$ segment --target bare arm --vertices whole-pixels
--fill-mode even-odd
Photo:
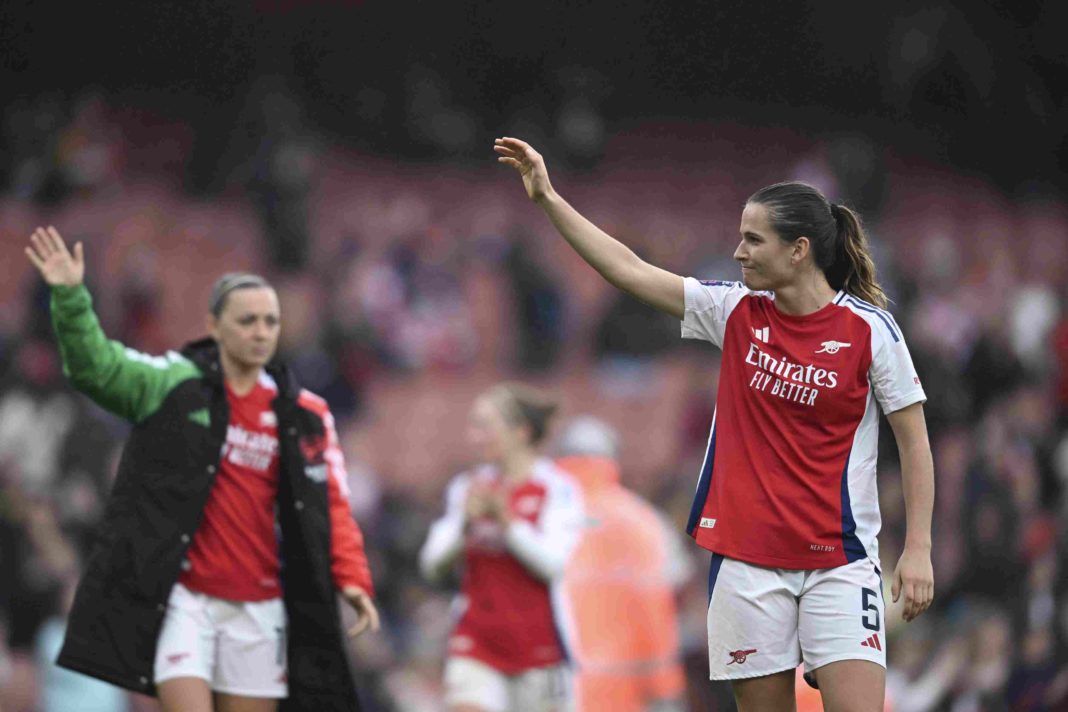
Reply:
[[[543,209],[555,227],[581,257],[613,285],[655,308],[681,320],[684,315],[684,290],[682,277],[643,261],[630,249],[594,225],[557,194],[550,184],[543,157],[528,144],[516,138],[498,138],[493,149],[499,154],[498,160],[515,168],[521,175],[529,197]]]
[[[934,499],[934,479],[933,462],[922,405],[917,403],[887,415],[888,420],[894,432],[900,455],[906,513],[906,541],[894,575],[892,590],[894,602],[903,591],[906,599],[902,617],[909,622],[930,606],[934,595],[933,569],[931,562],[931,528]]]

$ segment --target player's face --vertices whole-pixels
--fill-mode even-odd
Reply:
[[[209,314],[208,321],[210,334],[218,342],[221,352],[240,366],[248,368],[262,367],[268,363],[275,353],[278,341],[280,326],[280,311],[277,296],[273,288],[257,288],[236,289],[227,296],[225,305],[218,319]]]
[[[500,462],[506,454],[522,446],[522,428],[518,428],[507,420],[495,402],[487,396],[477,398],[470,413],[467,430],[467,439],[483,462]]]
[[[742,266],[742,281],[749,289],[773,291],[789,282],[794,270],[791,258],[794,251],[794,246],[781,240],[772,227],[767,209],[763,204],[747,203],[743,211],[740,225],[741,241],[734,253],[734,257]]]

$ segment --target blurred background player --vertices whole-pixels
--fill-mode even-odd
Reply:
[[[556,405],[538,391],[520,384],[505,382],[478,396],[469,415],[468,440],[480,457],[481,465],[454,478],[446,489],[445,515],[433,524],[420,554],[420,569],[429,580],[440,581],[459,563],[463,567],[458,622],[450,637],[444,675],[445,699],[452,712],[562,712],[573,708],[571,676],[558,622],[559,583],[570,555],[581,535],[584,515],[581,494],[575,482],[538,452]]]
[[[795,668],[803,661],[828,711],[882,712],[885,694],[885,620],[877,537],[881,525],[876,477],[879,408],[889,417],[901,459],[907,527],[904,549],[893,576],[893,599],[904,593],[904,618],[911,621],[933,601],[931,521],[934,499],[933,464],[922,407],[926,398],[899,329],[889,314],[858,219],[848,208],[828,202],[817,189],[802,183],[779,183],[756,192],[745,203],[734,257],[741,265],[743,282],[698,281],[652,266],[578,213],[551,186],[542,156],[522,140],[502,137],[494,143],[500,161],[519,171],[529,198],[539,205],[571,246],[610,283],[682,322],[682,336],[715,343],[723,352],[715,414],[687,531],[713,555],[709,575],[708,641],[711,679],[730,680],[741,712],[795,710]]]
[[[135,425],[126,447],[99,537],[76,592],[58,664],[129,689],[158,695],[166,712],[270,712],[287,696],[293,709],[351,711],[359,707],[343,646],[335,590],[360,614],[351,635],[379,626],[362,539],[345,499],[344,466],[329,408],[322,399],[300,388],[287,368],[273,361],[281,319],[275,290],[258,275],[228,273],[215,284],[206,324],[211,337],[187,345],[181,352],[154,358],[107,340],[98,323],[84,279],[83,247],[79,241],[71,254],[59,233],[51,227],[34,231],[25,253],[51,288],[53,319],[66,372],[77,389]]]
[[[556,463],[575,478],[582,489],[587,525],[566,569],[563,588],[568,610],[568,643],[575,669],[577,712],[681,712],[684,708],[685,679],[680,657],[676,594],[691,577],[693,567],[678,535],[656,508],[621,484],[618,433],[602,421],[587,415],[571,419],[558,438]]]

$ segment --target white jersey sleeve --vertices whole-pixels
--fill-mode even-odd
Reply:
[[[732,311],[744,297],[752,292],[740,282],[712,281],[701,281],[688,276],[684,281],[684,294],[685,304],[681,330],[682,337],[709,341],[717,346],[722,347],[727,319]]]
[[[427,539],[420,552],[419,559],[420,571],[427,580],[434,582],[440,581],[446,574],[463,551],[464,543],[464,507],[470,485],[470,475],[462,474],[454,478],[447,488],[445,496],[445,514],[431,525]]]
[[[510,522],[505,533],[505,542],[510,552],[533,574],[545,581],[552,581],[562,575],[568,560],[583,532],[585,521],[584,506],[579,488],[574,481],[551,464],[543,463],[537,466],[537,475],[546,485],[546,498],[538,517],[536,526],[524,520],[517,519]]]
[[[887,312],[879,310],[869,320],[872,330],[872,361],[869,373],[876,400],[885,414],[889,414],[913,404],[925,402],[926,397],[901,331],[893,317]]]

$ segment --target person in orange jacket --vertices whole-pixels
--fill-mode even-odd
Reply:
[[[557,465],[574,477],[582,489],[586,505],[587,527],[564,572],[563,590],[566,603],[567,638],[576,674],[577,712],[673,712],[684,709],[685,678],[680,659],[675,593],[692,575],[692,565],[679,538],[656,508],[621,485],[617,434],[608,424],[584,415],[571,421],[562,432],[557,447]]]

